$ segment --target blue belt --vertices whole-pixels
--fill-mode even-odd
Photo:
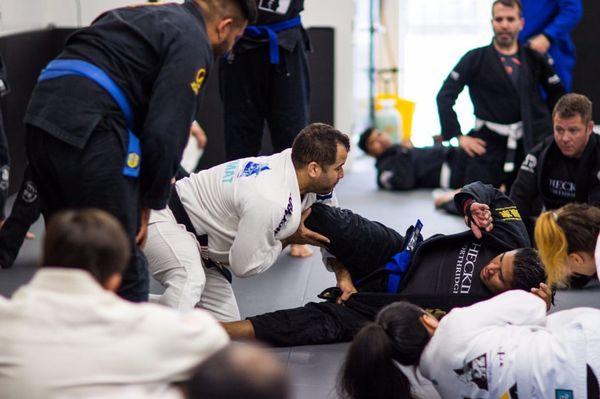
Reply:
[[[296,27],[301,25],[301,17],[297,15],[297,17],[277,23],[265,25],[253,25],[247,26],[244,32],[244,35],[254,38],[268,36],[269,42],[270,64],[279,64],[280,60],[279,55],[279,45],[277,33],[286,30]]]
[[[385,265],[385,269],[389,270],[388,283],[388,293],[397,293],[400,282],[407,270],[413,254],[417,245],[420,241],[420,232],[423,226],[422,221],[418,220],[412,230],[405,238],[404,248],[393,256],[391,260]]]
[[[80,76],[88,78],[96,83],[108,92],[120,108],[124,116],[126,121],[129,139],[127,154],[123,170],[123,174],[130,177],[139,177],[141,158],[141,149],[138,137],[132,132],[134,125],[134,116],[132,108],[125,95],[116,83],[103,70],[92,64],[81,60],[75,60],[61,59],[52,61],[42,71],[38,79],[39,82],[65,76]]]

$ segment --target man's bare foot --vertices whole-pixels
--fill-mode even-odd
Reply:
[[[441,208],[440,207],[447,202],[453,201],[455,194],[459,192],[461,190],[451,190],[449,191],[441,189],[437,189],[433,191],[434,202],[434,206],[437,208]]]
[[[290,249],[290,256],[295,257],[309,257],[313,255],[313,252],[308,245],[295,244],[291,244]]]

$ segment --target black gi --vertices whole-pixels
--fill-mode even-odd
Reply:
[[[9,184],[10,161],[7,137],[5,132],[2,112],[2,108],[0,105],[0,220],[5,220],[5,212],[4,210],[8,194]],[[6,69],[2,58],[0,55],[0,98],[7,94],[9,91]]]
[[[149,5],[126,7],[104,13],[88,27],[79,30],[69,37],[59,59],[74,59],[87,61],[102,69],[122,90],[133,108],[134,118],[134,133],[140,139],[142,156],[140,178],[123,176],[128,138],[125,119],[121,110],[105,90],[88,78],[68,76],[40,82],[35,89],[25,117],[27,127],[26,146],[34,179],[37,185],[45,218],[62,208],[75,207],[96,207],[110,212],[120,220],[131,240],[133,255],[119,292],[124,298],[137,301],[147,299],[149,281],[144,257],[133,241],[139,226],[139,207],[161,209],[167,205],[171,187],[171,180],[176,173],[197,107],[197,97],[213,61],[213,54],[200,8],[194,1],[180,4]]]
[[[490,205],[494,219],[494,229],[480,240],[475,239],[471,231],[446,236],[436,235],[422,242],[412,257],[407,273],[402,279],[396,295],[387,293],[387,273],[383,267],[402,247],[403,237],[396,232],[376,222],[369,221],[349,211],[317,204],[313,205],[311,214],[306,221],[307,227],[328,237],[331,241],[328,251],[344,264],[354,279],[363,279],[369,275],[379,277],[370,279],[366,286],[361,285],[343,306],[331,302],[311,303],[299,308],[278,311],[248,318],[253,324],[257,338],[272,345],[287,346],[330,343],[351,340],[355,333],[367,322],[373,319],[381,308],[395,301],[406,300],[423,307],[447,310],[459,306],[465,306],[494,296],[480,281],[479,272],[496,256],[506,251],[531,246],[525,228],[512,201],[506,196],[491,186],[476,182],[465,187],[455,198],[457,209],[462,209],[471,200]]]
[[[409,190],[419,188],[461,188],[464,183],[464,159],[466,155],[462,150],[452,147],[437,146],[424,148],[415,148],[409,149],[395,144],[376,158],[377,183],[380,188],[391,190]],[[442,168],[445,163],[449,169],[449,175],[447,180],[442,177]]]
[[[274,151],[279,152],[290,147],[294,138],[308,123],[310,86],[307,56],[310,46],[308,35],[301,25],[278,33],[280,63],[272,64],[270,60],[268,37],[255,38],[244,35],[236,44],[231,54],[220,61],[220,88],[224,106],[225,142],[227,160],[258,155],[261,148],[264,120],[268,124]],[[304,0],[275,1],[271,0],[257,0],[258,8],[258,19],[256,25],[272,24],[298,17],[304,6]]]
[[[507,137],[496,133],[485,126],[470,131],[469,136],[483,139],[486,143],[486,152],[483,156],[467,157],[465,182],[482,181],[498,187],[503,183],[509,186],[517,175],[517,167],[529,151],[552,131],[551,111],[558,100],[565,92],[562,84],[547,60],[535,51],[523,46],[519,46],[518,57],[520,65],[518,84],[513,83],[504,67],[493,44],[469,51],[464,55],[444,82],[437,98],[438,109],[443,139],[449,140],[462,134],[456,114],[453,109],[456,99],[465,86],[468,86],[475,116],[481,120],[506,125],[523,121],[523,137],[518,143],[513,162],[515,166],[512,172],[504,172],[504,164],[507,159]],[[540,92],[540,84],[547,94],[546,102],[542,98]]]
[[[600,140],[597,134],[592,133],[581,157],[577,159],[564,156],[556,144],[553,137],[549,137],[543,142],[537,145],[526,157],[511,190],[510,195],[517,207],[526,225],[531,236],[532,236],[535,220],[543,208],[547,210],[557,209],[569,203],[588,203],[600,206]]]

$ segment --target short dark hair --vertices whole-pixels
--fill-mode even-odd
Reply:
[[[557,115],[562,118],[571,118],[579,114],[584,124],[589,123],[592,119],[592,102],[585,95],[574,93],[569,93],[562,96],[558,101],[554,107],[552,115],[553,119]]]
[[[258,17],[258,13],[256,4],[256,0],[195,0],[197,1],[205,6],[206,8],[205,18],[212,18],[216,16],[223,17],[233,18],[236,22],[240,24],[246,21],[250,24],[254,23]]]
[[[492,16],[493,14],[493,10],[496,4],[500,4],[506,7],[512,8],[517,7],[519,11],[519,15],[522,16],[523,8],[522,4],[520,0],[495,0],[492,5]]]
[[[529,248],[522,248],[517,251],[514,258],[513,281],[511,287],[513,289],[520,289],[529,292],[533,288],[538,288],[540,284],[546,281],[546,274],[542,263],[538,253],[535,249]]]
[[[337,145],[342,144],[348,152],[350,149],[350,142],[348,136],[331,126],[323,123],[313,123],[302,129],[295,139],[292,146],[292,161],[295,167],[299,168],[312,162],[316,162],[322,167],[330,166],[335,163],[337,154]]]
[[[369,126],[360,134],[357,146],[364,152],[370,155],[370,154],[367,147],[367,143],[370,137],[375,130],[375,128],[371,126]]]
[[[260,346],[245,344],[230,344],[210,357],[196,368],[186,386],[187,395],[188,399],[287,399],[291,398],[289,379],[284,368],[273,355]]]
[[[105,283],[112,275],[122,273],[129,260],[130,254],[130,242],[123,228],[116,218],[104,211],[96,209],[85,209],[81,210],[68,210],[60,212],[54,215],[47,226],[43,246],[42,267],[58,267],[82,269],[88,271],[101,284]]]

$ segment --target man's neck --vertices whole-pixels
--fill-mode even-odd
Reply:
[[[310,187],[309,186],[309,178],[303,171],[296,169],[295,170],[295,171],[298,183],[300,195],[302,197],[308,192],[309,192]]]
[[[495,49],[500,53],[507,56],[512,55],[513,55],[518,52],[519,48],[519,46],[517,42],[516,41],[510,45],[508,46],[500,46],[495,40],[493,43]]]

